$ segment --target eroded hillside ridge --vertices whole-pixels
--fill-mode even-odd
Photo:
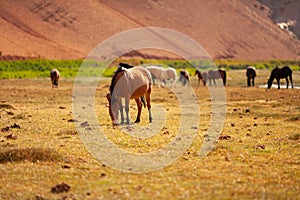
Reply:
[[[300,53],[300,42],[285,31],[281,30],[268,16],[271,10],[265,2],[261,3],[255,0],[228,1],[224,0],[217,1],[191,0],[187,3],[179,0],[154,1],[150,0],[144,1],[129,0],[125,1],[111,0],[90,0],[86,1],[80,0],[75,2],[59,0],[25,0],[21,1],[5,1],[0,4],[0,32],[1,54],[7,58],[22,57],[33,57],[51,59],[70,59],[83,58],[101,42],[108,39],[115,34],[135,28],[146,27],[161,27],[175,30],[187,35],[201,44],[214,59],[263,60],[292,60],[299,59]],[[139,50],[126,55],[150,58],[169,58],[170,54],[154,51],[146,52]]]
[[[279,0],[275,1],[269,0],[259,0],[261,3],[265,5],[270,9],[269,16],[275,23],[283,29],[288,31],[292,33],[299,39],[300,37],[300,2],[297,0]]]

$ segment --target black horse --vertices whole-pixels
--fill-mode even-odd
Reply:
[[[281,68],[279,68],[277,67],[272,70],[270,77],[268,80],[268,89],[270,89],[272,85],[274,79],[276,79],[278,85],[278,89],[280,89],[280,79],[286,78],[287,87],[288,89],[289,83],[290,80],[291,84],[291,85],[293,89],[292,72],[291,67],[285,66]]]
[[[254,86],[254,80],[257,74],[256,75],[256,71],[255,67],[251,66],[248,66],[246,70],[247,82],[247,84],[250,88],[250,86]]]

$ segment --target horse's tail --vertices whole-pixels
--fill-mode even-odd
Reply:
[[[145,97],[143,96],[140,97],[142,104],[143,102],[144,107],[146,107],[146,104]]]

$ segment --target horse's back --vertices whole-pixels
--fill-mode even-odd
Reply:
[[[151,74],[146,68],[138,66],[135,67],[130,69],[126,70],[130,72],[133,74],[134,79],[140,79],[144,81],[145,81],[145,77],[146,79],[149,83],[150,84],[152,83],[152,79]]]
[[[153,77],[154,78],[161,79],[162,73],[162,69],[164,69],[158,66],[147,66],[146,69],[150,72]]]
[[[169,79],[176,80],[176,78],[177,74],[175,69],[171,67],[170,67],[165,70],[167,74],[167,78]]]
[[[252,66],[248,66],[246,70],[246,75],[248,78],[252,78],[256,77],[256,71],[255,67]]]
[[[279,68],[277,67],[273,69],[271,73],[271,77],[278,78],[286,78],[287,76],[291,76],[292,74],[292,70],[289,66],[285,66],[281,68]]]
[[[59,79],[60,75],[59,71],[56,69],[52,69],[50,73],[50,76],[52,80],[57,79]]]
[[[224,69],[221,68],[217,70],[209,70],[208,73],[208,77],[211,79],[216,79],[220,78],[227,75],[226,74],[226,73]]]
[[[283,66],[281,70],[289,74],[293,73],[292,72],[292,69],[288,66],[284,66],[284,68]]]

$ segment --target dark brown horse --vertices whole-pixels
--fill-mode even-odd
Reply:
[[[206,72],[202,72],[201,74],[200,70],[196,69],[195,74],[196,75],[198,76],[198,86],[200,86],[200,80],[203,80],[203,85],[206,86],[207,76],[208,76]]]
[[[58,70],[56,69],[52,69],[50,73],[50,76],[52,84],[52,88],[56,87],[57,89],[58,85],[58,81],[60,77],[60,74]]]
[[[221,68],[217,70],[212,70],[208,71],[208,77],[207,77],[209,81],[209,85],[211,85],[211,80],[213,80],[215,86],[216,84],[215,79],[217,79],[222,78],[223,82],[223,85],[226,86],[226,71],[223,69]]]
[[[292,72],[291,67],[285,66],[281,68],[279,68],[277,67],[272,70],[270,77],[268,80],[268,89],[270,89],[272,85],[274,79],[276,79],[278,85],[278,89],[280,89],[280,79],[286,78],[287,89],[289,85],[289,80],[291,83],[291,85],[293,89]]]
[[[144,95],[146,98],[147,105],[149,116],[149,121],[152,122],[151,107],[150,100],[150,96],[152,88],[152,79],[151,75],[149,71],[142,67],[135,67],[127,69],[123,67],[119,66],[119,67],[113,76],[110,87],[110,93],[106,95],[109,102],[109,110],[110,116],[114,125],[118,125],[118,114],[120,110],[121,116],[121,124],[124,124],[124,119],[122,102],[122,98],[126,99],[125,100],[126,124],[130,124],[129,109],[129,105],[130,99],[135,99],[138,109],[138,113],[135,122],[136,123],[140,122],[140,118],[142,109],[142,105],[143,101]]]
[[[246,70],[247,82],[248,87],[253,86],[254,86],[254,80],[256,76],[256,71],[255,67],[251,66],[248,66]]]
[[[188,71],[184,69],[183,68],[180,72],[180,76],[179,80],[182,84],[182,86],[189,85],[190,85],[189,81],[190,79],[190,75]]]

